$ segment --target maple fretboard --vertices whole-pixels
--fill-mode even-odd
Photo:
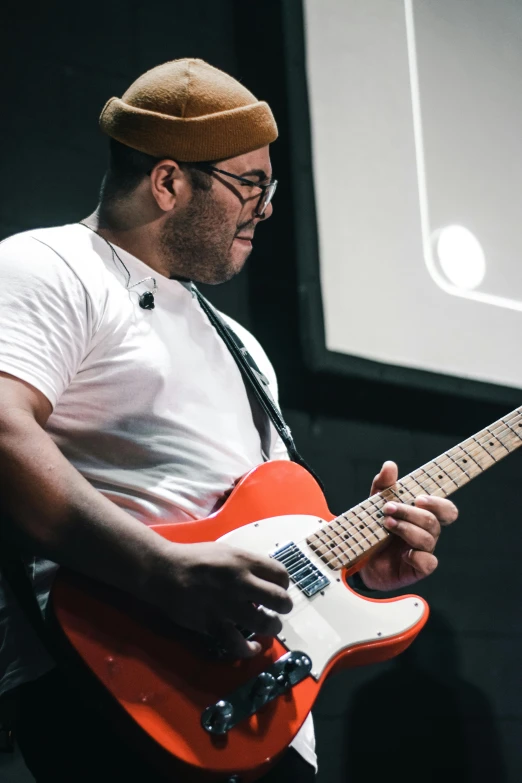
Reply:
[[[322,526],[307,539],[307,543],[331,569],[351,568],[361,559],[368,557],[372,549],[380,547],[390,534],[382,525],[383,509],[386,502],[413,503],[416,497],[424,495],[448,496],[522,445],[522,406],[509,414],[402,478],[393,486],[376,494]]]

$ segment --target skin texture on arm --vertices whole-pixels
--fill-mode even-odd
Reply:
[[[34,553],[130,592],[160,608],[179,624],[192,629],[213,634],[233,655],[250,655],[260,650],[259,642],[246,642],[235,626],[240,625],[264,635],[275,635],[282,628],[279,618],[255,609],[258,604],[279,613],[289,612],[292,605],[287,592],[288,576],[283,566],[273,559],[257,556],[219,543],[173,544],[162,538],[98,493],[64,457],[43,428],[52,410],[49,402],[38,390],[14,377],[0,373],[0,477],[5,488],[3,503],[13,536],[30,554]],[[214,283],[224,282],[239,272],[251,252],[255,226],[272,213],[271,203],[262,217],[255,213],[260,193],[254,182],[247,187],[232,185],[221,175],[212,176],[211,191],[195,192],[191,178],[175,161],[161,160],[124,199],[118,198],[109,211],[102,203],[87,222],[106,239],[133,254],[161,275]],[[221,166],[239,175],[254,168],[262,179],[270,179],[271,170],[268,146],[224,161]],[[61,324],[61,340],[68,324]],[[100,226],[99,214],[106,215]]]
[[[246,642],[235,628],[236,623],[273,636],[280,630],[281,621],[256,610],[253,604],[261,604],[277,612],[288,612],[291,607],[286,570],[277,562],[219,544],[171,544],[111,502],[91,486],[65,458],[43,428],[52,410],[48,399],[32,385],[0,372],[0,475],[2,479],[2,505],[8,532],[24,551],[46,558],[126,591],[158,607],[182,626],[213,634],[233,654],[243,656],[254,654],[259,650],[258,642]]]

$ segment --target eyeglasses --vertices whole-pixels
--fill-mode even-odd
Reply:
[[[189,164],[195,167],[204,170],[218,173],[236,180],[251,187],[256,187],[262,190],[255,210],[255,215],[259,217],[263,216],[274,195],[277,187],[278,181],[274,179],[267,184],[261,184],[231,173],[208,164]]]

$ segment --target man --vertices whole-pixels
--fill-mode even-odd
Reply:
[[[236,626],[275,636],[282,627],[277,614],[291,611],[287,573],[280,563],[217,543],[181,545],[168,542],[143,525],[208,517],[244,473],[263,461],[260,437],[238,367],[193,294],[192,283],[224,283],[240,271],[249,256],[256,227],[272,214],[273,182],[268,148],[278,135],[271,110],[235,80],[202,61],[186,59],[160,65],[139,78],[120,99],[112,98],[101,113],[101,127],[111,138],[111,158],[97,210],[80,224],[27,232],[4,241],[0,250],[0,466],[10,533],[24,550],[42,606],[57,562],[146,600],[182,626],[214,635],[233,656],[256,655],[260,644],[243,639]],[[26,760],[38,781],[159,780],[135,754],[110,735],[101,718],[74,704],[60,673],[40,649],[6,589],[1,613],[3,690],[17,689],[23,709],[17,736]],[[361,576],[371,590],[403,587],[429,574],[437,565],[433,552],[442,524],[453,522],[458,512],[450,501],[423,497],[415,507],[389,504],[384,524],[396,534],[390,545],[367,564]],[[308,718],[289,752],[265,780],[312,780],[316,766],[312,722]],[[274,371],[257,341],[237,324],[232,324],[270,383],[274,397],[277,392]],[[396,481],[397,466],[387,462],[371,487],[374,492]],[[287,459],[286,449],[273,429],[269,458]],[[276,614],[256,611],[258,603]]]

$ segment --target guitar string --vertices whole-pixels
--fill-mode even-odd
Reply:
[[[516,445],[510,449],[501,441],[498,435],[502,435],[506,432],[512,436],[518,436],[522,444],[522,437],[515,431],[510,428],[509,424],[517,421],[517,417],[522,420],[522,409],[517,409],[501,419],[445,452],[434,460],[422,466],[398,481],[394,486],[403,484],[414,476],[412,475],[420,471],[425,471],[433,466],[440,471],[445,472],[444,467],[455,467],[456,463],[451,458],[447,459],[448,453],[460,448],[464,454],[468,454],[468,449],[463,447],[465,443],[474,442],[477,444],[474,448],[474,454],[479,457],[478,450],[483,451],[494,461],[485,468],[481,467],[477,461],[476,465],[484,472],[495,463],[496,459],[480,441],[486,442],[490,445],[491,437],[499,443],[501,448],[507,453],[499,455],[500,459],[508,454],[517,447]],[[292,582],[287,591],[292,598],[293,603],[292,614],[302,606],[309,604],[310,597],[307,597],[297,582]],[[301,547],[305,544],[308,549],[307,539],[303,539],[293,543],[300,552],[301,559],[304,564],[309,563],[314,566],[316,565],[308,557]],[[457,483],[452,478],[450,474],[446,474],[450,480],[439,486],[432,477],[432,480],[444,492],[446,496],[452,492],[452,485]],[[378,497],[383,506],[386,502],[378,492],[378,495],[372,496],[362,503],[346,512],[344,514],[354,513],[356,508],[360,508],[366,503],[370,502],[375,505],[374,498]],[[335,576],[338,570],[342,572],[343,568],[332,570],[331,574],[325,574],[321,571],[320,573],[330,579],[342,580],[342,576]],[[361,509],[366,515],[365,519],[370,519],[372,523],[378,525],[380,530],[385,530],[365,509]],[[342,539],[342,534],[337,535],[328,543],[332,543],[338,538],[341,543],[345,543]],[[327,567],[327,563],[320,554],[315,553],[317,558]],[[375,535],[374,530],[365,522],[366,527]],[[413,493],[406,486],[406,490],[413,498]],[[322,533],[326,528],[319,528],[317,532]],[[330,525],[340,518],[338,517],[328,523]],[[461,475],[466,473],[461,467],[460,469]],[[471,479],[468,475],[466,483]],[[329,585],[325,585],[326,590]]]
[[[500,420],[491,426],[496,428],[491,433],[491,428],[487,428],[449,450],[431,462],[427,463],[396,482],[395,487],[399,485],[414,499],[415,494],[406,486],[406,482],[413,481],[420,486],[423,491],[418,494],[434,494],[434,492],[428,492],[417,479],[420,471],[424,472],[433,483],[447,496],[461,486],[447,473],[450,483],[439,484],[427,470],[436,470],[446,472],[445,468],[459,467],[460,475],[464,474],[467,478],[465,483],[475,476],[470,476],[465,469],[460,467],[449,454],[460,448],[463,454],[467,457],[480,456],[480,451],[484,451],[494,461],[484,469],[475,459],[474,461],[482,472],[492,466],[497,460],[480,441],[475,440],[479,437],[483,438],[483,442],[491,440],[492,435],[498,442],[505,453],[499,455],[499,459],[510,453],[518,446],[507,447],[496,434],[508,434],[512,437],[518,436],[522,444],[522,437],[508,427],[506,422]],[[314,531],[319,534],[328,531],[328,526],[333,526],[336,522],[342,526],[341,517],[345,519],[348,513],[357,513],[356,509],[360,509],[366,516],[359,521],[364,522],[368,531],[375,535],[375,528],[366,523],[368,519],[383,530],[381,523],[374,519],[373,514],[381,509],[384,504],[389,501],[382,498],[382,493],[377,493],[353,508],[330,521],[327,526]],[[342,545],[344,534],[351,532],[344,528],[342,532],[337,535],[333,535],[327,543],[335,543],[337,539]],[[509,421],[511,422],[522,415],[518,410],[509,415]],[[474,440],[477,442],[473,449],[463,448],[463,445]],[[371,514],[363,506],[369,503],[375,506]],[[354,525],[352,533],[358,532]],[[397,497],[397,503],[402,503],[401,499]],[[304,539],[296,544],[304,543],[307,539]],[[397,492],[392,488],[396,497]],[[358,539],[353,537],[356,544]],[[378,502],[381,506],[377,507]]]
[[[466,440],[449,450],[451,452],[459,450],[468,457],[471,457],[480,470],[485,470],[488,468],[483,468],[478,461],[474,459],[474,456],[479,457],[480,452],[485,452],[490,459],[492,456],[478,438],[489,440],[491,436],[487,429]],[[420,478],[419,474],[423,473],[436,485],[438,490],[448,494],[447,489],[451,488],[447,483],[441,485],[436,482],[429,472],[435,470],[437,473],[440,469],[440,463],[436,462],[442,458],[439,457],[431,463],[428,463],[402,479],[401,482],[405,485],[408,480],[412,481],[419,485],[423,491],[429,494],[436,494],[432,491],[429,491],[424,487]],[[510,427],[510,423],[516,421],[517,416],[520,416],[520,412],[517,410],[505,417],[506,420],[500,420],[492,426],[495,438],[499,443],[501,447],[509,454],[509,450],[496,435],[503,435],[506,433],[513,434],[517,437],[520,437],[517,432]],[[365,524],[365,532],[368,532],[376,538],[379,538],[376,534],[375,528],[366,523],[369,518],[374,525],[379,523],[375,521],[370,513],[365,509],[361,509],[367,516],[362,518],[357,515],[355,508],[360,508],[365,503],[372,500],[374,496],[366,501],[365,501],[357,507],[340,515],[344,520],[349,513],[355,514],[358,520]],[[355,532],[367,542],[370,543],[369,539],[361,531],[359,527],[354,525],[351,536],[356,544],[364,551],[366,551],[360,542],[353,534]],[[346,547],[346,542],[342,540],[351,533],[345,528],[341,534],[332,537],[328,543],[335,543],[336,540],[340,540]],[[477,444],[472,450],[465,445],[474,442]],[[406,486],[406,490],[412,497],[414,493]],[[451,484],[456,484],[450,475],[450,480]],[[324,562],[324,558],[319,553],[318,557]],[[338,517],[328,524],[330,525],[340,518]],[[452,459],[450,454],[450,461],[455,465],[455,460]],[[442,457],[446,457],[449,452],[446,452]],[[465,468],[460,471],[466,473]],[[388,502],[381,498],[381,502]],[[297,542],[297,546],[304,542]],[[348,545],[351,549],[355,552],[352,546]],[[324,532],[324,528],[319,532]],[[298,585],[294,586],[299,589]]]
[[[522,419],[522,411],[517,409],[496,422],[488,428],[486,428],[448,450],[431,462],[417,469],[398,481],[395,486],[402,483],[404,485],[406,481],[411,480],[415,481],[424,490],[423,495],[426,491],[414,475],[422,471],[428,475],[428,477],[440,490],[444,492],[446,496],[451,493],[451,485],[457,483],[448,475],[450,482],[449,484],[446,482],[440,485],[426,472],[433,468],[444,471],[444,467],[458,466],[456,462],[451,457],[447,458],[450,452],[460,449],[466,456],[479,457],[481,452],[485,452],[494,461],[484,469],[477,460],[474,460],[475,464],[479,467],[481,471],[485,471],[495,463],[496,459],[481,442],[481,438],[485,444],[486,440],[490,446],[491,436],[499,443],[501,448],[507,453],[498,456],[505,456],[517,447],[508,448],[500,439],[497,435],[503,435],[506,433],[514,437],[518,437],[522,444],[522,437],[513,429],[508,425],[517,421],[517,417]],[[375,530],[366,521],[368,518],[374,525],[378,525],[380,530],[386,530],[373,517],[366,509],[361,509],[366,516],[363,520],[367,531],[377,538]],[[302,598],[302,601],[297,602],[297,605],[308,602],[309,598],[304,593],[297,583],[293,582],[288,589],[288,592],[294,594]],[[362,503],[339,516],[343,517],[347,514],[352,513],[358,514],[355,509],[361,508],[366,503],[371,502],[375,505],[375,499],[379,496],[373,496]],[[351,533],[344,528],[343,533],[334,536],[328,543],[334,543],[338,539],[340,543],[346,545],[346,541],[343,541],[343,536]],[[296,547],[300,548],[304,543],[308,547],[307,539],[303,539],[297,542],[294,542]],[[466,483],[475,476],[470,477],[464,469],[460,467],[460,476],[463,472],[467,477]],[[476,444],[471,450],[463,445],[473,442]],[[316,556],[326,565],[328,564],[321,555],[316,553]],[[326,528],[319,528],[317,532],[320,533],[326,531]],[[414,497],[413,493],[405,486],[407,493]],[[328,524],[331,525],[340,519],[337,517]],[[379,500],[384,505],[387,501],[380,497]],[[308,559],[305,553],[300,549],[305,559],[304,562]],[[365,553],[366,550],[359,544],[358,544]],[[360,532],[356,528],[353,532]],[[294,601],[294,609],[297,607]],[[368,541],[364,535],[365,541]],[[497,445],[494,450],[498,449]],[[430,494],[435,494],[432,491]],[[355,538],[355,543],[358,543]]]
[[[492,435],[495,441],[496,439],[505,452],[505,454],[498,455],[500,459],[513,451],[521,443],[514,445],[510,444],[511,448],[508,448],[500,439],[499,435],[503,436],[506,432],[511,435],[514,435],[522,440],[522,437],[508,425],[511,423],[516,422],[517,418],[522,416],[520,409],[519,408],[502,419],[496,422],[490,427],[483,430],[449,450],[452,452],[459,448],[461,449],[464,454],[468,454],[468,449],[463,445],[473,441],[479,445],[474,448],[474,452],[478,457],[478,450],[486,452],[489,458],[491,458],[495,461],[485,468],[481,467],[477,461],[476,465],[483,471],[484,471],[493,465],[497,460],[481,443],[479,439],[482,439],[483,442],[488,441],[489,446]],[[310,599],[308,596],[306,596],[298,584],[294,582],[289,586],[288,591],[293,599],[293,612],[301,606],[306,604],[307,605]],[[446,451],[445,453],[431,462],[412,472],[415,473],[422,470],[426,472],[425,468],[430,468],[431,466],[441,468],[441,464],[437,461],[444,458],[449,454]],[[297,548],[304,544],[308,547],[307,539],[303,539],[295,544]],[[363,509],[363,512],[367,514],[366,518],[370,518],[373,523],[380,526],[378,522],[375,521],[367,511]],[[397,484],[404,482],[412,478],[412,474],[408,474],[407,476],[400,480]],[[351,510],[352,512],[356,508],[360,508],[363,504],[373,500],[373,498],[377,496],[372,496],[357,507]],[[451,463],[455,466],[455,461],[450,458],[450,460],[445,462],[446,467],[451,467]],[[327,566],[327,562],[321,555],[316,553],[316,556]],[[301,552],[303,556],[303,562],[307,562],[308,558],[301,548]],[[451,484],[457,483],[449,476],[450,482],[449,488],[451,491]],[[333,579],[333,575],[343,568],[334,570],[330,575]],[[446,492],[447,484],[440,487],[441,490]],[[368,525],[365,526],[375,535],[373,529]],[[333,541],[337,538],[342,538],[343,533],[338,536],[334,536]],[[408,493],[413,496],[411,490],[407,489]],[[463,473],[468,474],[461,468],[461,474]],[[340,581],[340,577],[334,577],[339,581]],[[499,446],[495,446],[495,450],[499,448]],[[325,529],[319,529],[320,533]],[[474,478],[468,476],[467,479]],[[337,520],[332,520],[331,524]],[[522,426],[520,422],[518,426]],[[413,481],[417,481],[414,477]],[[365,551],[361,545],[363,552]],[[383,501],[383,506],[386,501]]]

